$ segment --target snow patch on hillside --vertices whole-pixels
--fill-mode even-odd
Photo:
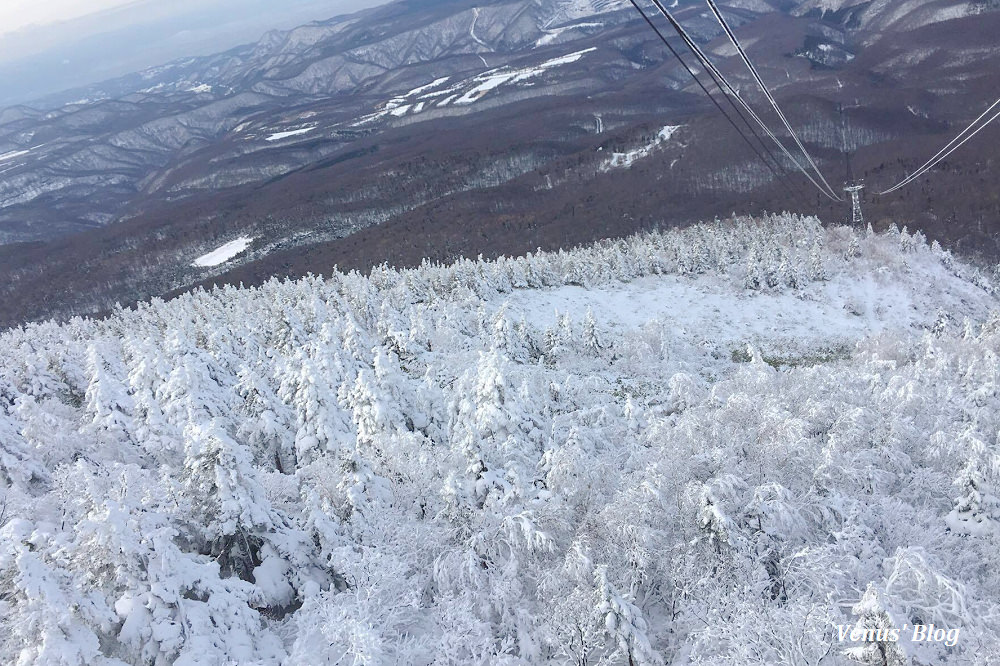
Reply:
[[[28,150],[17,150],[1,154],[0,155],[0,162],[12,160],[29,154],[31,152]]]
[[[278,141],[287,138],[301,135],[309,133],[315,130],[318,126],[309,127],[272,133],[271,135],[265,138],[265,141],[270,142]]]
[[[542,6],[550,13],[545,25],[558,25],[603,14],[627,9],[629,5],[626,0],[557,0]]]
[[[506,67],[485,72],[472,79],[475,85],[453,101],[455,105],[473,104],[481,99],[488,93],[503,85],[520,83],[541,75],[548,70],[559,66],[573,63],[578,61],[586,55],[595,51],[595,47],[586,49],[548,60],[534,67],[520,68],[510,68]],[[444,102],[437,105],[444,106]]]
[[[629,168],[636,162],[650,155],[662,144],[670,140],[671,138],[682,126],[666,126],[661,129],[650,143],[640,147],[623,153],[617,152],[603,162],[600,168],[604,171],[619,168]]]
[[[544,35],[535,42],[536,47],[546,46],[554,43],[565,33],[577,30],[589,28],[599,29],[604,27],[605,23],[584,22],[552,29],[543,29]]]
[[[480,12],[479,8],[473,8],[473,16],[469,31],[469,35],[475,43],[486,48],[490,48],[488,44],[482,41],[475,33],[476,24],[480,16]]]
[[[719,56],[728,57],[734,57],[738,55],[738,52],[736,48],[732,43],[727,41],[720,44],[712,49],[712,52]],[[759,38],[742,38],[741,43],[745,50],[751,50],[755,44],[759,41]]]
[[[465,106],[474,104],[501,87],[528,83],[531,79],[536,78],[555,68],[576,62],[595,51],[596,46],[550,59],[534,66],[516,68],[507,66],[490,69],[466,80],[455,83],[447,87],[442,87],[451,77],[442,77],[412,90],[406,94],[391,98],[381,108],[350,123],[352,127],[368,124],[389,117],[412,116],[433,108],[444,108],[450,105]]]
[[[197,267],[212,267],[220,265],[236,257],[250,247],[254,240],[252,237],[242,237],[235,240],[231,241],[208,253],[199,257],[192,262],[192,266]]]
[[[793,11],[794,14],[801,15],[813,10],[818,10],[824,13],[829,12],[836,12],[846,8],[864,4],[867,0],[808,0],[800,3]]]
[[[409,92],[402,96],[402,98],[417,96],[427,91],[437,88],[447,82],[451,78],[448,76],[441,77],[431,82],[410,90]]]

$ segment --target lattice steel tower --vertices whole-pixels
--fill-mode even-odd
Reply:
[[[852,206],[852,224],[856,226],[860,226],[864,224],[864,220],[861,207],[860,194],[865,187],[863,179],[855,180],[851,164],[847,130],[847,120],[843,105],[838,105],[841,120],[842,142],[845,159],[846,173],[846,180],[844,191],[850,194]]]
[[[857,181],[844,187],[844,191],[850,194],[852,206],[852,225],[859,226],[865,224],[861,207],[860,193],[865,187],[863,181]]]

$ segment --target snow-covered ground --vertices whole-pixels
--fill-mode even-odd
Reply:
[[[866,337],[889,331],[898,334],[920,334],[932,323],[927,319],[941,309],[959,317],[980,317],[993,301],[985,298],[981,290],[951,277],[940,265],[922,264],[912,268],[911,279],[901,282],[882,277],[878,272],[862,276],[839,274],[821,283],[810,284],[794,292],[735,292],[727,289],[725,281],[706,277],[696,281],[676,276],[643,277],[622,285],[586,289],[579,286],[566,286],[542,292],[516,293],[509,301],[510,310],[538,326],[554,325],[558,314],[590,310],[613,331],[637,330],[652,320],[672,322],[674,335],[694,343],[725,343],[750,342],[758,346],[793,341],[803,346],[839,343],[853,344]]]
[[[12,160],[21,157],[30,153],[30,151],[24,150],[18,150],[12,151],[6,153],[0,154],[0,162]]]
[[[876,235],[843,227],[823,229],[813,218],[781,215],[725,221],[527,257],[373,271],[195,293],[95,320],[32,325],[0,335],[0,664],[308,664],[713,665],[1000,664],[1000,316],[996,280],[903,228]],[[934,623],[941,640],[925,640],[915,628]]]
[[[547,60],[535,66],[516,68],[506,66],[487,70],[471,78],[444,86],[452,77],[442,77],[389,100],[378,110],[366,115],[351,123],[355,126],[368,124],[388,116],[399,117],[417,114],[431,108],[441,108],[453,105],[461,106],[474,104],[501,87],[527,83],[555,68],[578,61],[597,49],[593,47]]]
[[[535,44],[536,47],[546,46],[555,43],[562,34],[575,30],[589,28],[599,29],[604,27],[605,23],[587,22],[581,22],[573,25],[560,27],[551,29],[544,29],[545,35],[537,40]]]
[[[315,130],[317,126],[311,126],[309,127],[301,128],[273,133],[266,137],[264,141],[273,142],[295,136],[303,135],[311,132]]]
[[[234,258],[243,252],[251,246],[254,239],[250,237],[241,237],[223,245],[216,249],[199,257],[192,262],[192,266],[197,267],[212,267],[220,265]]]
[[[609,158],[602,163],[601,170],[608,170],[618,168],[629,168],[637,161],[649,156],[662,144],[670,140],[671,138],[682,126],[664,126],[657,134],[651,142],[637,148],[622,153],[616,152]]]

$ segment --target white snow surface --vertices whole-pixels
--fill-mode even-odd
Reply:
[[[195,259],[191,266],[198,267],[212,267],[220,265],[236,257],[250,247],[254,240],[252,237],[241,237],[223,245],[216,249]]]
[[[479,8],[473,8],[473,16],[469,31],[470,37],[478,44],[483,47],[490,48],[488,44],[482,41],[475,33],[475,28],[479,18],[480,14]]]
[[[863,338],[886,331],[901,332],[921,331],[927,325],[926,312],[932,303],[945,300],[952,311],[967,309],[961,303],[971,295],[964,289],[943,299],[937,289],[922,294],[915,286],[887,283],[880,286],[876,276],[867,276],[858,280],[840,276],[820,285],[812,285],[797,293],[758,293],[746,294],[729,292],[720,281],[705,279],[696,282],[675,276],[644,277],[622,286],[588,289],[577,286],[567,286],[540,293],[517,294],[509,300],[511,313],[525,316],[533,325],[554,325],[557,313],[578,312],[591,309],[597,318],[619,333],[639,330],[651,320],[673,321],[672,332],[679,339],[698,344],[708,341],[737,343],[750,340],[759,345],[780,339],[782,343],[811,344],[854,343]],[[929,271],[927,280],[941,279],[940,271]]]
[[[617,168],[629,168],[636,162],[652,154],[658,146],[670,140],[671,138],[682,126],[665,126],[660,130],[652,141],[647,144],[623,153],[616,152],[609,158],[603,162],[600,168],[605,171]]]
[[[272,134],[265,138],[265,141],[272,142],[295,136],[302,135],[314,131],[318,126],[312,126],[303,128],[278,132]]]
[[[997,280],[904,228],[875,234],[787,214],[728,220],[522,257],[343,274],[192,293],[92,320],[34,324],[0,334],[0,664],[147,664],[604,664],[758,666],[786,663],[847,664],[846,656],[877,652],[861,641],[838,641],[838,626],[883,627],[919,621],[962,631],[954,645],[911,641],[912,632],[881,648],[925,665],[999,664],[1000,567],[1000,305]]]
[[[579,60],[588,54],[597,51],[596,47],[591,47],[586,49],[548,60],[539,65],[539,68],[544,69],[575,62]]]
[[[449,75],[444,77],[441,77],[431,82],[413,89],[407,93],[404,97],[417,96],[429,90],[432,90],[446,83],[450,79]]]
[[[490,69],[466,80],[452,83],[447,87],[443,87],[452,77],[442,77],[399,96],[389,99],[382,108],[355,120],[349,125],[359,126],[371,123],[387,117],[400,117],[416,115],[428,109],[431,105],[419,102],[440,97],[445,98],[432,105],[438,108],[443,108],[453,104],[461,106],[472,105],[503,86],[527,83],[532,79],[560,66],[573,63],[595,51],[596,47],[592,47],[547,60],[537,65],[517,68],[507,66]]]
[[[555,43],[563,33],[572,31],[577,29],[588,28],[603,28],[605,24],[593,22],[584,22],[552,29],[542,29],[546,34],[537,40],[535,44],[536,47],[546,46]]]
[[[6,153],[0,154],[0,162],[12,160],[21,157],[30,153],[30,151],[26,150],[18,150],[12,151]]]

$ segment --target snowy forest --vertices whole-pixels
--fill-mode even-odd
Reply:
[[[22,666],[252,664],[354,665],[411,664],[634,666],[676,665],[1000,664],[1000,318],[996,274],[973,267],[917,233],[821,226],[817,219],[786,214],[721,220],[558,252],[397,270],[388,268],[196,293],[115,312],[105,319],[29,325],[0,334],[0,663]],[[916,640],[903,626],[930,625],[953,632],[954,640]]]

